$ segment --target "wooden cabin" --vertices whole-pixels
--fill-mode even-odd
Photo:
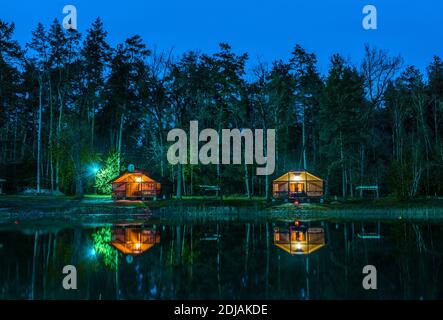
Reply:
[[[156,244],[160,242],[160,231],[151,228],[137,227],[126,227],[117,227],[112,229],[112,236],[111,245],[124,254],[134,255],[138,255],[152,248]]]
[[[292,226],[288,228],[274,228],[274,245],[287,252],[292,255],[309,254],[320,249],[325,246],[325,236],[323,228],[311,228]]]
[[[291,171],[284,174],[273,181],[273,197],[276,199],[300,200],[307,199],[321,199],[324,194],[324,181],[320,178],[306,171]]]
[[[112,181],[112,198],[115,200],[124,199],[131,200],[135,200],[156,199],[160,196],[161,190],[161,184],[157,181],[152,178],[145,172],[141,170],[134,170],[130,172],[126,171]]]

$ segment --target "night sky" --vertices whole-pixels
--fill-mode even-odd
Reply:
[[[220,1],[204,0],[168,0],[154,1],[148,0],[104,1],[78,0],[70,2],[57,0],[15,1],[0,0],[0,18],[8,22],[14,21],[16,25],[15,37],[22,44],[30,40],[32,31],[38,22],[43,22],[47,27],[54,18],[63,19],[62,9],[64,5],[71,4],[76,6],[78,13],[78,29],[83,34],[98,15],[104,20],[105,29],[109,32],[108,41],[113,45],[123,41],[127,37],[139,33],[150,48],[167,49],[173,47],[176,56],[188,50],[199,50],[210,53],[217,51],[218,43],[225,42],[229,43],[237,53],[248,52],[251,58],[250,67],[258,60],[270,62],[276,59],[287,59],[295,44],[299,43],[309,51],[318,54],[320,71],[326,72],[331,54],[338,52],[355,63],[359,63],[365,42],[388,50],[393,54],[401,54],[407,64],[414,64],[423,70],[435,54],[443,56],[443,0],[378,0],[374,1],[364,0],[229,0]],[[365,31],[362,27],[362,8],[368,4],[376,5],[378,12],[378,30]]]

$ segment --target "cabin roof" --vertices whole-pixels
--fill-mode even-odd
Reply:
[[[153,175],[144,170],[140,169],[137,169],[132,172],[131,172],[127,170],[123,172],[117,177],[111,180],[111,182],[117,182],[125,177],[125,176],[130,175],[135,175],[139,176],[140,175],[144,176],[149,179],[147,180],[151,180],[157,184],[159,179]]]
[[[138,246],[137,248],[133,248],[129,245],[115,241],[114,241],[110,243],[113,246],[118,250],[124,254],[137,255],[143,253],[151,248],[156,244],[154,243],[138,243],[137,242]]]
[[[290,179],[290,175],[303,176],[303,175],[306,176],[302,178],[301,181],[306,180],[312,181],[313,180],[323,181],[324,180],[315,175],[305,170],[292,170],[285,173],[272,181],[275,182],[286,182]]]
[[[121,252],[125,254],[137,255],[142,253],[150,249],[156,244],[160,242],[160,234],[157,230],[134,227],[136,228],[117,228],[112,231],[112,238],[111,245]]]
[[[295,243],[288,244],[290,243],[274,243],[275,245],[276,246],[283,250],[292,255],[301,255],[299,254],[307,255],[313,253],[313,252],[318,250],[325,246],[325,244],[323,243],[317,244],[313,244],[301,243],[299,248],[301,248],[299,250],[295,249],[298,247],[296,247],[297,243],[295,241],[291,241]]]

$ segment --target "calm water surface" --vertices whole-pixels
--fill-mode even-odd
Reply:
[[[150,216],[143,218],[112,218],[105,222],[98,222],[92,217],[66,221],[52,218],[10,219],[0,223],[0,299],[7,299],[393,299],[443,299],[443,223],[418,223],[402,220],[389,222],[369,221],[304,221],[299,229],[291,220],[220,221],[175,222],[171,219]],[[362,286],[362,268],[369,264],[377,267],[378,290],[364,290]],[[62,286],[64,265],[73,265],[77,267],[78,289],[67,291]],[[311,242],[309,251],[305,245],[308,236]]]

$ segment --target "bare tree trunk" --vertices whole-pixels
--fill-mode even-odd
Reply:
[[[17,139],[17,135],[18,117],[17,110],[15,111],[14,124],[14,131],[13,148],[13,160],[15,163],[16,159],[16,151]]]
[[[223,201],[223,194],[222,181],[222,177],[221,164],[219,160],[217,163],[217,171],[218,185],[219,191],[217,191],[221,201],[222,199]],[[218,142],[220,146],[221,144],[221,140],[220,142],[221,136],[221,120],[220,122],[218,132],[219,141]]]
[[[57,154],[56,158],[55,179],[55,189],[58,193],[59,191],[59,177],[60,175],[59,171],[60,163],[60,159],[61,131],[63,112],[63,100],[61,91],[60,86],[58,86],[59,108],[59,112],[57,128],[56,133],[56,142]]]
[[[121,155],[122,139],[122,135],[124,120],[124,115],[122,112],[120,119],[120,123],[118,141],[118,165],[119,173],[121,170]]]
[[[193,167],[195,166],[191,165],[190,166],[190,195],[192,196],[194,195],[193,178]]]
[[[248,167],[245,160],[244,167],[244,175],[245,185],[246,193],[248,197],[248,199],[251,199],[251,195],[249,183],[249,178]]]
[[[75,178],[75,194],[78,198],[82,197],[84,192],[83,185],[83,178],[82,165],[80,156],[81,150],[81,144],[80,146],[81,141],[80,140],[74,142],[72,159],[73,160],[75,175],[74,180]],[[79,127],[81,127],[81,122],[80,118],[78,119]]]
[[[27,132],[25,129],[24,132],[23,136],[21,149],[20,154],[20,159],[23,160],[25,155],[26,142],[27,136]]]
[[[39,76],[39,100],[38,121],[38,127],[37,148],[37,193],[40,193],[41,189],[41,147],[42,125],[42,94],[43,89],[42,76]]]
[[[268,174],[266,174],[265,179],[265,197],[267,201],[269,201],[271,197],[270,188],[270,175]],[[267,143],[268,139],[267,135],[268,135],[267,127],[265,124],[264,128],[264,132],[266,133],[265,141],[264,146],[265,144],[265,148],[266,156],[268,156],[268,147]]]
[[[182,199],[182,164],[180,163],[178,163],[177,170],[177,186],[176,195],[178,199]]]
[[[94,152],[94,141],[95,123],[95,107],[93,102],[92,105],[92,110],[91,131],[91,152]]]
[[[350,191],[350,195],[352,199],[354,197],[353,190],[353,185],[352,170],[352,165],[350,165],[349,170],[349,179]]]
[[[51,79],[49,75],[48,78],[48,82],[49,98],[50,114],[49,135],[49,158],[50,182],[50,189],[52,193],[54,190],[54,176],[53,155],[53,105],[52,90]]]
[[[164,166],[165,168],[164,161],[165,163],[164,158],[164,150],[162,138],[160,136],[160,146],[161,150],[160,154],[161,160],[160,159],[161,167],[161,176],[164,177],[165,173]]]
[[[343,198],[346,198],[347,196],[347,190],[346,173],[346,169],[344,157],[343,142],[342,133],[340,130],[340,156],[342,171],[342,194]]]
[[[181,169],[182,178],[183,188],[182,190],[184,195],[187,195],[186,184],[185,171],[183,165],[182,166],[182,171]]]
[[[245,278],[248,278],[248,270],[249,254],[250,236],[250,232],[251,226],[248,222],[246,225],[246,230],[245,247],[245,251],[244,268]]]

